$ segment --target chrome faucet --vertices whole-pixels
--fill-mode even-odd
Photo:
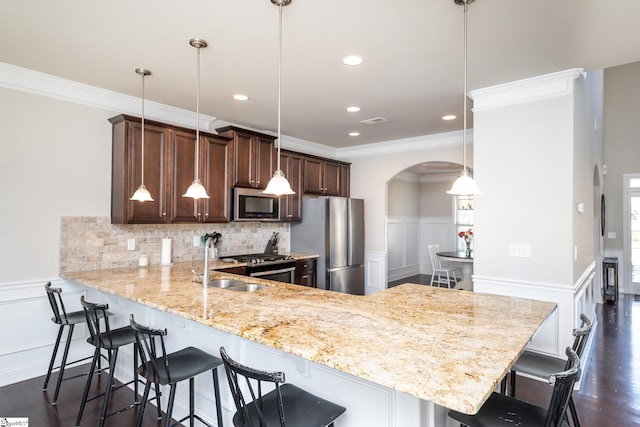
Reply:
[[[215,232],[204,235],[204,244],[205,248],[204,259],[204,269],[202,277],[203,288],[207,289],[209,280],[209,258],[210,256],[209,251],[209,247],[214,248],[222,234]]]

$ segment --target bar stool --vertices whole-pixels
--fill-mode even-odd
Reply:
[[[62,292],[62,288],[51,288],[51,282],[47,282],[44,287],[54,316],[50,319],[56,324],[60,326],[43,387],[43,391],[47,390],[48,385],[51,375],[54,370],[59,369],[58,377],[54,394],[52,405],[56,405],[59,392],[62,381],[86,375],[85,373],[66,378],[64,378],[65,367],[90,359],[91,357],[84,358],[67,363],[67,359],[75,325],[86,323],[86,317],[83,310],[71,312],[67,313],[61,296]],[[65,327],[69,327],[67,337],[60,365],[54,368],[55,361],[63,333]],[[112,313],[104,312],[107,316]]]
[[[573,387],[580,373],[580,361],[575,351],[567,346],[566,351],[568,358],[565,369],[548,377],[549,384],[554,387],[548,408],[539,407],[497,392],[492,393],[476,415],[468,415],[453,410],[448,412],[448,416],[457,421],[462,425],[470,427],[500,427],[527,426],[568,427],[568,422],[566,418],[566,411]]]
[[[555,372],[567,369],[567,361],[556,357],[550,356],[527,350],[525,350],[511,368],[510,377],[510,396],[515,398],[516,380],[516,372],[523,373],[541,379],[545,379]],[[592,328],[592,321],[585,315],[581,313],[581,327],[573,330],[574,342],[572,348],[576,353],[578,357],[581,357]],[[580,427],[580,424],[574,401],[570,392],[569,403],[569,411],[572,417],[574,427]]]
[[[278,424],[282,427],[306,427],[310,426],[319,427],[333,426],[334,421],[345,412],[346,408],[309,393],[291,384],[285,384],[285,372],[271,372],[261,371],[242,365],[230,358],[224,347],[220,347],[220,353],[225,366],[227,377],[237,410],[233,417],[234,427],[254,427],[267,426],[274,427]],[[269,382],[275,384],[275,389],[266,394],[262,395],[262,382]],[[252,400],[247,402],[243,395],[241,384],[247,388]],[[245,381],[239,381],[239,377],[244,377]]]
[[[219,386],[217,374],[217,368],[223,364],[222,360],[201,350],[194,347],[188,347],[172,353],[167,354],[163,337],[167,335],[167,330],[152,329],[135,322],[134,315],[130,314],[130,324],[134,332],[142,364],[138,368],[138,373],[147,379],[137,420],[137,427],[141,426],[151,383],[155,384],[158,391],[158,384],[170,386],[169,398],[165,417],[165,426],[170,427],[177,384],[184,380],[189,380],[189,415],[179,420],[176,425],[189,418],[191,427],[196,419],[209,427],[213,427],[194,412],[194,376],[212,370],[218,427],[223,427]],[[160,415],[160,404],[158,400],[158,410]]]
[[[110,329],[109,319],[107,315],[108,305],[87,302],[82,295],[81,301],[90,334],[87,342],[95,347],[94,353],[76,422],[76,426],[80,425],[86,403],[100,397],[104,397],[99,423],[100,427],[104,426],[105,419],[110,416],[115,415],[139,405],[138,396],[138,375],[137,371],[138,359],[138,354],[136,340],[133,329],[129,326],[114,329]],[[119,349],[123,346],[133,344],[134,348],[133,380],[114,388],[114,375]],[[96,365],[102,356],[103,349],[108,351],[109,367],[109,375],[104,392],[90,398],[88,396]],[[107,413],[111,392],[134,383],[133,403],[123,408],[113,412]],[[104,329],[100,324],[104,322]],[[159,393],[156,394],[159,402]]]

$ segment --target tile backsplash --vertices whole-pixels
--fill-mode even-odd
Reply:
[[[198,247],[193,246],[194,237],[215,231],[223,234],[217,247],[219,257],[239,254],[263,252],[267,243],[273,232],[279,232],[279,251],[283,253],[289,249],[289,225],[281,223],[265,223],[185,224],[151,225],[133,225],[111,224],[110,217],[61,217],[61,223],[59,271],[78,271],[133,266],[137,266],[140,255],[148,254],[150,266],[160,264],[162,239],[169,237],[172,241],[172,262],[180,262],[202,260],[204,256],[204,249],[202,245]],[[135,250],[128,250],[128,239],[135,239]]]

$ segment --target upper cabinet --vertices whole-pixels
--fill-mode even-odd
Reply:
[[[291,195],[281,196],[280,211],[280,219],[283,221],[302,221],[301,211],[302,209],[303,177],[303,157],[301,154],[287,151],[281,151],[280,161],[281,169],[291,186],[295,194]]]
[[[230,218],[230,192],[231,184],[229,167],[231,154],[230,138],[200,132],[198,175],[211,199],[194,200],[182,196],[195,177],[195,145],[196,131],[145,120],[145,184],[154,199],[154,202],[139,202],[128,200],[141,182],[141,119],[129,116],[121,115],[110,119],[113,126],[112,185],[112,223],[157,223],[229,222]]]
[[[305,157],[304,162],[304,194],[316,194],[330,196],[341,196],[341,163],[329,160],[312,157]]]
[[[261,189],[265,189],[275,170],[275,137],[231,126],[221,128],[217,129],[218,134],[232,138],[233,142],[232,181],[232,186]]]

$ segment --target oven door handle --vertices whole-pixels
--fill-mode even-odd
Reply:
[[[277,274],[282,273],[295,271],[295,267],[289,267],[291,268],[287,268],[276,270],[272,270],[261,272],[254,272],[249,274],[250,277],[261,277],[261,276]]]

